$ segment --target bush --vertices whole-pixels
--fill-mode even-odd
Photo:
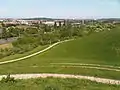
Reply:
[[[7,77],[3,77],[1,81],[1,83],[14,83],[15,81],[14,77],[10,77],[10,74],[8,74]]]

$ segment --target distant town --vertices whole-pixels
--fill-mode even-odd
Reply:
[[[0,23],[1,21],[4,25],[8,26],[11,25],[9,26],[14,25],[12,26],[19,25],[30,25],[41,24],[45,24],[51,26],[53,26],[55,23],[58,27],[61,23],[62,26],[64,23],[71,23],[72,25],[76,25],[77,24],[78,25],[83,24],[94,23],[98,22],[107,23],[120,23],[120,19],[119,18],[115,18],[103,19],[59,19],[45,18],[31,18],[19,19],[7,18],[3,18],[5,19],[0,19]]]

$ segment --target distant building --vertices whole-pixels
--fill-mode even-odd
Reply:
[[[41,23],[51,26],[52,26],[56,23],[53,21],[46,21]]]
[[[81,25],[81,23],[72,23],[72,25]]]
[[[16,20],[21,24],[23,24],[28,25],[29,23],[25,20]]]
[[[57,26],[63,25],[64,23],[64,21],[56,20],[52,21],[43,21],[42,23],[47,25],[52,26],[56,23]]]

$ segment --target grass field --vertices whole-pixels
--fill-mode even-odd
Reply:
[[[16,82],[14,83],[9,82],[7,83],[0,82],[0,90],[119,90],[120,88],[120,86],[114,85],[110,85],[104,84],[93,82],[86,80],[72,79],[68,79],[52,78],[47,78],[45,79],[40,78],[36,79],[22,80],[16,80]]]
[[[48,50],[48,51],[25,60],[3,65],[0,65],[0,74],[13,73],[59,73],[76,74],[87,75],[101,77],[116,79],[120,80],[120,50],[119,52],[120,44],[120,30],[118,29],[114,29],[116,30],[102,32],[93,34],[89,36],[84,37],[80,39],[75,40],[64,43],[61,44],[54,47],[50,50]],[[70,65],[66,63],[75,63],[79,64],[83,63],[90,64],[110,65],[115,66],[115,67],[100,66],[94,65],[91,66],[91,65],[86,66],[86,65],[81,65],[86,67],[88,68],[82,67],[79,65],[72,64]],[[97,68],[108,68],[113,70],[101,69],[97,69]],[[117,71],[115,70],[112,69],[117,69]],[[93,67],[98,67],[96,68]]]

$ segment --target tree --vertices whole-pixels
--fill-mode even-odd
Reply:
[[[64,19],[63,26],[67,25],[66,24],[66,21]]]
[[[8,30],[5,28],[3,28],[2,35],[3,38],[7,40],[8,36]]]
[[[57,27],[57,23],[55,21],[54,26],[55,29]]]
[[[62,25],[60,20],[59,23],[59,27],[63,26]]]

